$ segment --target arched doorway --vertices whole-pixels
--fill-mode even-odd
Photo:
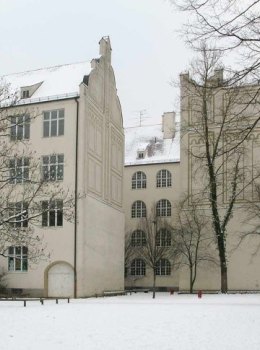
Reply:
[[[72,266],[65,262],[57,262],[52,265],[48,270],[47,274],[47,278],[48,284],[47,282],[48,290],[48,297],[73,297],[74,295],[74,272]]]

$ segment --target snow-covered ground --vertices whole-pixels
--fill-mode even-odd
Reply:
[[[0,330],[0,350],[6,350],[42,350],[94,350],[98,349],[107,350],[141,350],[145,349],[154,350],[244,350],[260,350],[260,295],[203,295],[201,300],[195,295],[173,295],[158,293],[155,300],[151,299],[151,294],[139,294],[125,296],[71,300],[70,305],[64,301],[60,301],[58,305],[52,300],[45,302],[44,307],[38,302],[29,302],[25,309],[22,302],[0,302],[1,325]]]

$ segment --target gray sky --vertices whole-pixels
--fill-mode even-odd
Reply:
[[[187,68],[190,54],[176,31],[180,29],[181,23],[184,19],[180,13],[176,13],[166,0],[76,0],[72,1],[64,0],[0,0],[0,22],[1,42],[0,75],[67,63],[89,60],[98,55],[98,40],[105,35],[110,36],[113,51],[112,64],[114,68],[117,82],[117,87],[123,110],[125,125],[138,125],[139,110],[146,110],[146,124],[159,120],[164,111],[176,110],[176,103],[178,99],[177,89],[170,86],[170,81],[178,78],[179,73]]]

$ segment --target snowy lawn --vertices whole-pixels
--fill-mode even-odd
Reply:
[[[232,350],[260,350],[260,295],[203,295],[201,300],[195,295],[171,295],[164,293],[158,293],[154,301],[149,294],[140,293],[126,296],[72,300],[70,304],[61,300],[57,306],[54,301],[45,301],[44,307],[38,302],[28,302],[26,309],[21,302],[0,302],[1,325],[0,332],[0,350],[7,350],[77,350],[94,350],[98,349],[107,350],[140,350],[144,349],[155,350]]]

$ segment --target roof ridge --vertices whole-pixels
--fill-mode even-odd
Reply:
[[[89,63],[90,65],[90,61],[80,61],[76,62],[64,64],[61,64],[53,66],[44,67],[30,70],[17,72],[16,73],[12,73],[1,76],[1,78],[7,77],[9,76],[21,74],[25,73],[34,72],[42,70],[48,70],[46,69],[56,68],[64,66],[68,66],[78,64],[85,63]]]

